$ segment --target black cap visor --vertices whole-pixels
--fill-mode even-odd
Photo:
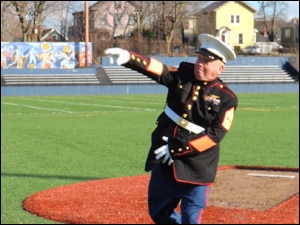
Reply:
[[[196,53],[200,53],[204,55],[213,60],[221,60],[223,63],[223,59],[220,57],[216,55],[204,48],[200,48],[200,49],[196,51]]]

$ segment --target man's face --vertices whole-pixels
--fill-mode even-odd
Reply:
[[[224,69],[224,63],[220,60],[216,59],[216,60],[211,59],[205,55],[200,53],[199,52],[198,56],[194,69],[194,73],[196,80],[203,81],[210,81],[215,80]]]

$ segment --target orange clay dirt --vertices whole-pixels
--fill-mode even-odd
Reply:
[[[215,182],[211,189],[208,206],[203,215],[203,224],[299,224],[299,168],[276,168],[236,166],[228,166],[226,167],[219,167]],[[94,180],[68,185],[56,187],[33,194],[24,200],[23,207],[28,212],[46,219],[64,223],[75,224],[154,224],[148,214],[147,203],[147,191],[150,174],[145,174],[137,176],[105,179]]]

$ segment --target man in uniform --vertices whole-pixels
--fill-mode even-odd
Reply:
[[[152,171],[148,189],[148,207],[150,216],[155,223],[162,224],[200,224],[203,212],[207,205],[209,192],[216,175],[220,151],[219,144],[231,127],[238,102],[237,97],[231,89],[219,79],[219,74],[223,71],[227,60],[234,60],[236,56],[232,48],[210,34],[200,34],[199,39],[202,44],[198,52],[198,57],[196,63],[181,62],[177,70],[171,69],[154,58],[147,58],[135,53],[119,48],[110,48],[105,50],[105,54],[115,58],[118,64],[137,71],[145,75],[168,88],[165,109],[158,117],[156,127],[152,133],[151,145],[145,165],[145,171]],[[179,212],[175,209],[180,205]]]

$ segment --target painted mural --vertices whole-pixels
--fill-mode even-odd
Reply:
[[[53,68],[58,69],[64,69],[81,68],[85,66],[85,42],[1,42],[1,68],[6,69],[10,68],[21,69],[25,68],[28,69],[49,69]],[[93,63],[92,62],[92,43],[90,42],[88,46],[88,56],[89,64]]]

